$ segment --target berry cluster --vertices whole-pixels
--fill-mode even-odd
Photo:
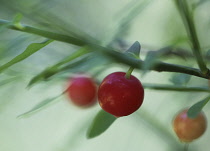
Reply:
[[[104,78],[104,79],[101,83],[98,89],[98,93],[97,94],[97,89],[96,84],[93,79],[87,76],[83,75],[76,76],[70,79],[69,85],[67,89],[67,93],[71,101],[78,106],[89,106],[95,103],[96,101],[96,96],[98,95],[98,100],[101,107],[107,112],[117,117],[126,116],[131,114],[137,110],[142,104],[144,96],[144,90],[142,85],[140,81],[135,77],[131,75],[129,79],[125,78],[126,73],[124,72],[115,72]]]
[[[144,89],[141,83],[135,76],[131,75],[127,78],[125,72],[114,72],[105,77],[97,89],[97,83],[90,77],[86,75],[78,75],[70,79],[68,87],[66,91],[71,101],[76,105],[82,107],[92,106],[96,101],[98,96],[98,101],[102,109],[107,112],[115,116],[116,117],[120,117],[129,115],[133,113],[140,108],[143,102],[144,96]],[[184,109],[176,115],[173,121],[173,128],[178,138],[183,142],[190,142],[200,137],[205,131],[207,127],[207,121],[203,112],[201,112],[197,117],[192,119],[188,117],[187,113],[188,109]]]

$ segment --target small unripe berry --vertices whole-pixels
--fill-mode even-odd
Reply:
[[[76,105],[82,107],[87,107],[93,105],[96,101],[97,92],[97,88],[96,84],[92,78],[88,76],[84,75],[79,75],[72,77],[69,81],[68,87],[66,91],[66,92],[69,97],[71,101],[72,102]]]
[[[193,141],[193,140],[198,138],[202,135],[203,135],[207,127],[207,121],[205,116],[203,112],[200,112],[197,117],[193,118],[189,118],[187,115],[187,113],[188,109],[184,109],[186,110],[183,110],[177,114],[173,121],[173,128],[177,136],[180,140],[180,141],[185,142],[189,142]]]

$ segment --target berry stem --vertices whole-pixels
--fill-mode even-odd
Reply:
[[[126,79],[130,79],[130,75],[131,77],[132,71],[135,69],[132,67],[130,67],[128,71],[126,73],[125,77]]]
[[[184,151],[188,151],[189,145],[189,143],[185,143],[184,146]]]

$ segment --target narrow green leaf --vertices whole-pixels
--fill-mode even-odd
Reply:
[[[40,111],[54,103],[61,100],[58,100],[59,97],[63,95],[63,93],[55,97],[49,98],[39,103],[33,107],[33,108],[26,112],[16,117],[19,118],[23,118],[28,117],[38,112],[39,111]]]
[[[0,82],[0,86],[6,85],[7,84],[17,79],[17,77],[13,77],[11,78],[5,79],[1,81]]]
[[[0,32],[7,28],[12,24],[8,23],[5,23],[7,24],[1,24],[0,27]]]
[[[144,71],[146,71],[155,65],[156,62],[159,55],[157,55],[159,54],[154,51],[149,51],[151,52],[148,52],[144,61],[143,68]]]
[[[87,47],[82,47],[82,48],[76,51],[69,56],[60,61],[54,65],[46,68],[46,69],[31,79],[27,87],[29,87],[33,85],[34,84],[39,81],[48,79],[49,78],[59,72],[61,72],[65,70],[70,68],[71,67],[75,66],[79,64],[84,61],[83,60],[85,58],[82,58],[82,60],[78,60],[78,61],[71,63],[72,60],[73,61],[78,58],[90,52],[90,51],[87,50]],[[70,63],[71,64],[69,64],[66,63]],[[64,64],[68,64],[67,65],[66,65]]]
[[[25,51],[11,60],[5,64],[1,66],[0,67],[0,72],[1,72],[6,69],[15,64],[25,59],[33,54],[39,50],[47,45],[53,41],[54,40],[47,40],[41,43],[33,43],[28,46]]]
[[[199,1],[192,4],[192,7],[194,11],[197,7],[198,7],[205,3],[206,2],[210,2],[207,0],[199,0]]]
[[[180,73],[176,73],[175,75],[174,73],[174,77],[173,75],[169,81],[173,83],[175,85],[180,86],[185,85],[190,81],[191,75],[187,74]]]
[[[210,48],[206,53],[206,57],[210,57]]]
[[[13,21],[14,24],[19,24],[22,18],[23,17],[21,13],[17,13],[14,18]]]
[[[106,39],[107,39],[107,42],[105,43],[109,44],[118,41],[119,43],[118,39],[120,39],[124,37],[124,36],[128,34],[128,30],[130,29],[130,26],[132,22],[139,14],[149,6],[150,2],[155,1],[153,0],[148,0],[146,1],[132,1],[129,3],[119,11],[117,13],[114,17],[115,20],[118,24],[113,31],[114,32],[110,32],[110,33]]]
[[[192,106],[190,108],[187,113],[187,114],[189,118],[193,118],[197,117],[197,116],[201,111],[205,105],[209,102],[210,98],[210,96],[209,96],[204,99],[196,103]]]
[[[62,68],[59,68],[58,72],[67,71],[77,68],[77,67],[80,68],[88,63],[90,63],[88,61],[90,60],[92,56],[88,55],[84,56],[77,60],[66,65],[61,67]],[[82,73],[84,71],[83,69]]]
[[[144,70],[143,74],[144,74],[150,69],[155,66],[159,58],[166,55],[167,54],[171,51],[171,47],[167,46],[169,47],[165,47],[155,51],[149,51],[146,56],[144,61],[143,68],[143,72]]]
[[[89,58],[89,56],[86,56],[76,61],[70,63],[64,66],[59,68],[49,69],[44,70],[44,71],[32,78],[27,86],[27,88],[29,88],[36,83],[44,80],[49,80],[49,78],[59,73],[72,70],[78,68],[79,68],[87,62]]]
[[[61,66],[77,58],[86,54],[90,52],[88,47],[86,46],[84,47],[83,47],[73,53],[69,56],[68,56],[56,64],[50,67],[49,69],[56,68]]]
[[[23,17],[21,13],[17,13],[19,14],[16,14],[14,18],[12,23],[15,27],[15,28],[23,30],[24,28],[25,27],[21,24],[20,20],[21,22],[22,17]]]
[[[44,70],[44,71],[33,77],[29,82],[27,86],[27,88],[29,88],[34,84],[37,82],[45,79],[46,75],[49,75],[49,76],[53,75],[52,71],[51,74],[48,74],[51,72],[48,70]]]
[[[87,132],[87,138],[90,139],[95,137],[101,134],[107,130],[110,126],[117,118],[112,115],[108,113],[103,110],[100,110],[93,121]]]
[[[133,54],[133,55],[137,57],[134,58],[139,58],[140,51],[141,47],[140,43],[137,41],[125,52]]]

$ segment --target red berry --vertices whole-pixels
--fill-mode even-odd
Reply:
[[[180,141],[185,142],[190,142],[194,140],[195,139],[199,138],[205,131],[207,127],[207,123],[206,118],[203,112],[200,112],[198,116],[196,118],[192,118],[192,119],[187,116],[187,109],[183,110],[177,114],[173,122],[173,127],[175,132],[177,136],[180,140]]]
[[[99,103],[102,108],[103,109],[107,112],[113,115],[118,117],[122,116],[126,116],[131,114],[137,110],[141,105],[143,101],[144,95],[144,90],[140,81],[135,77],[131,75],[129,79],[126,79],[125,75],[127,74],[123,72],[116,72],[111,74],[104,78],[104,79],[99,87],[98,94]]]
[[[85,75],[79,75],[70,79],[69,85],[66,91],[70,99],[75,105],[83,107],[92,105],[96,102],[97,88],[97,87],[93,79]]]

